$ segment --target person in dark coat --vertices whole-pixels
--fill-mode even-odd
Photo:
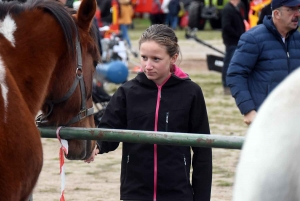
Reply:
[[[149,18],[151,23],[151,25],[156,24],[164,24],[165,20],[165,16],[162,10],[161,9],[161,1],[159,0],[153,0],[152,3],[152,7]]]
[[[100,9],[101,13],[101,21],[103,25],[103,26],[110,25],[112,22],[112,14],[111,10],[112,4],[112,0],[97,0],[97,4]]]
[[[272,8],[272,16],[266,16],[262,24],[256,26],[243,34],[240,39],[236,50],[231,61],[227,74],[227,83],[230,88],[232,94],[240,111],[244,116],[244,122],[249,125],[253,121],[260,106],[266,98],[279,83],[293,71],[300,66],[300,34],[298,30],[298,21],[300,0],[273,0],[271,4]]]
[[[272,15],[271,3],[269,4],[266,5],[266,7],[265,5],[261,11],[260,16],[259,14],[259,19],[257,23],[258,24],[262,24],[263,22],[264,17],[267,16]]]
[[[226,76],[229,64],[234,52],[236,48],[240,37],[245,31],[244,18],[241,13],[240,10],[242,2],[239,0],[230,0],[225,6],[222,12],[222,34],[223,42],[226,48],[225,53],[224,62],[222,70],[222,82],[224,90],[224,94],[226,95],[230,95],[230,90],[226,83]]]
[[[99,128],[104,128],[134,130],[174,132],[188,133],[209,134],[210,130],[205,101],[201,88],[188,77],[180,68],[175,65],[179,54],[178,40],[173,30],[166,25],[160,24],[155,24],[146,29],[139,40],[139,47],[141,58],[141,72],[133,79],[121,85],[112,97],[100,122]],[[212,171],[212,155],[211,148],[150,144],[129,143],[123,142],[122,150],[120,200],[129,200],[186,201],[209,201],[211,193]],[[113,151],[119,146],[119,142],[104,142],[98,141],[99,145],[94,154],[100,150],[100,154]],[[193,167],[192,182],[190,178],[191,165]],[[94,160],[94,155],[85,162]]]

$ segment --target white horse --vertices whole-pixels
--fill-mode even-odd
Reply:
[[[260,108],[258,114],[248,130],[241,154],[236,174],[233,195],[233,201],[300,201],[300,69],[297,69],[280,84],[274,90],[268,97]]]

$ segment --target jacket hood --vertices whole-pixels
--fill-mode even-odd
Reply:
[[[173,73],[171,74],[173,75],[180,79],[184,79],[189,78],[188,74],[184,72],[183,71],[183,70],[179,68],[179,67],[175,65],[175,69]]]
[[[174,71],[165,83],[164,85],[173,85],[178,83],[179,82],[186,80],[190,80],[190,79],[187,73],[186,73],[181,69],[177,66],[175,65]],[[146,85],[151,86],[157,87],[155,83],[151,80],[148,79],[142,69],[141,70],[138,74],[135,79],[141,83]]]

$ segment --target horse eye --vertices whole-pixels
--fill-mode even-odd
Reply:
[[[99,62],[97,61],[93,61],[94,66],[96,69],[96,65],[97,66]]]

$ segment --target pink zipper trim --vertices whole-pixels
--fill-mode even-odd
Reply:
[[[161,95],[161,91],[162,87],[168,80],[171,76],[171,73],[170,75],[162,84],[161,86],[157,85],[158,89],[156,105],[155,120],[154,131],[157,131],[158,121],[158,114],[160,105]],[[154,186],[153,197],[153,201],[156,201],[157,197],[157,144],[154,144]]]

